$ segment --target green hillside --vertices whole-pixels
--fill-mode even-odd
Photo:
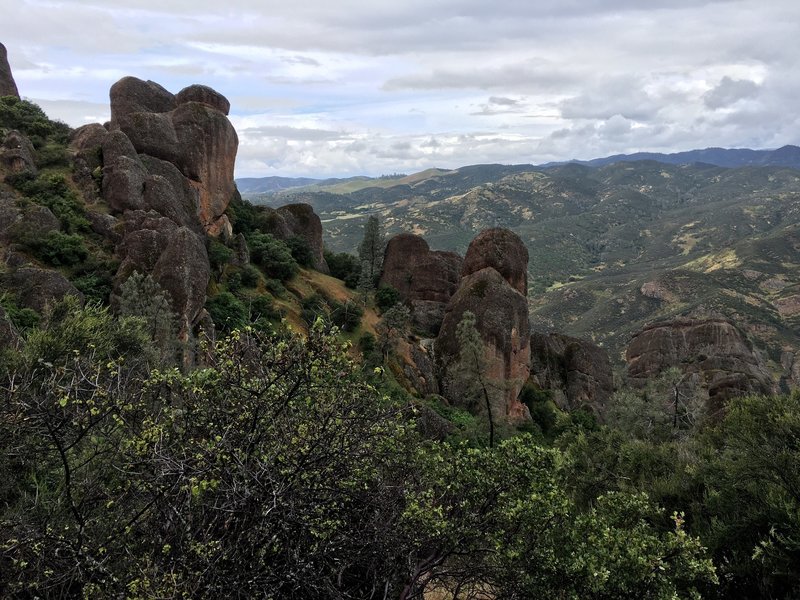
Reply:
[[[390,234],[408,230],[424,236],[434,248],[463,252],[476,232],[491,226],[509,227],[521,236],[530,250],[529,278],[531,311],[534,327],[594,338],[619,357],[632,333],[652,319],[681,314],[721,313],[742,323],[776,367],[783,346],[796,344],[797,305],[800,234],[800,171],[781,167],[748,167],[729,169],[702,164],[675,166],[645,160],[595,168],[572,164],[539,169],[528,166],[481,165],[398,180],[396,184],[341,193],[320,190],[251,197],[253,201],[275,205],[298,201],[309,202],[322,217],[327,246],[338,251],[352,251],[358,243],[364,220],[371,214],[380,216]]]

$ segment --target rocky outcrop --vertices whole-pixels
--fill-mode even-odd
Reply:
[[[633,384],[643,384],[669,367],[677,367],[686,373],[698,373],[701,387],[707,391],[709,399],[708,409],[713,413],[719,412],[730,398],[751,393],[766,394],[775,393],[775,385],[769,372],[743,332],[727,319],[712,318],[703,320],[681,319],[650,325],[634,336],[626,352],[628,377]]]
[[[114,243],[121,263],[115,278],[115,293],[119,294],[120,286],[134,271],[151,275],[168,296],[180,323],[180,336],[185,342],[206,315],[203,310],[210,272],[205,235],[219,236],[226,240],[232,237],[231,224],[224,213],[235,192],[233,170],[238,144],[236,132],[227,117],[231,105],[222,95],[207,86],[193,85],[174,95],[154,82],[127,76],[113,85],[110,92],[111,120],[107,129],[99,125],[87,126],[73,133],[71,148],[76,157],[82,158],[86,171],[96,172],[94,157],[99,156],[102,167],[102,196],[111,209],[112,215],[93,214],[90,219],[92,229]]]
[[[28,173],[35,176],[37,172],[35,161],[35,151],[33,145],[27,137],[17,131],[13,130],[6,135],[0,147],[0,164],[7,172],[16,174],[21,173]]]
[[[102,173],[102,146],[108,134],[107,128],[97,123],[93,123],[80,127],[72,132],[69,143],[69,150],[72,157],[72,179],[80,191],[86,204],[96,204],[100,199],[99,177]]]
[[[3,275],[2,281],[3,287],[14,293],[20,306],[32,309],[39,313],[43,313],[47,306],[62,299],[66,296],[75,296],[81,303],[85,300],[83,294],[76,288],[62,275],[58,271],[29,266],[21,266],[11,270]]]
[[[0,96],[13,96],[20,99],[20,97],[17,86],[13,78],[12,73],[7,56],[7,51],[4,45],[0,43]]]
[[[213,235],[230,234],[230,225],[224,213],[235,191],[233,172],[238,143],[236,132],[227,117],[229,103],[221,94],[205,86],[193,85],[174,95],[154,82],[125,77],[111,87],[111,129],[123,132],[129,139],[136,152],[174,165],[194,192],[195,212],[202,226]],[[183,190],[177,189],[177,195],[183,195]]]
[[[410,306],[413,322],[416,328],[432,335],[437,335],[443,319],[446,305],[458,288],[461,278],[463,259],[453,252],[431,251],[426,241],[418,235],[404,233],[394,236],[387,244],[384,256],[380,285],[391,286],[399,291],[404,302]]]
[[[525,296],[509,284],[499,272],[490,266],[465,276],[456,292],[447,305],[440,332],[436,340],[435,350],[442,374],[442,384],[444,395],[451,403],[464,406],[464,394],[463,383],[451,373],[454,361],[458,360],[461,350],[456,334],[456,330],[465,312],[469,311],[476,315],[476,327],[484,343],[485,378],[492,390],[491,397],[493,418],[509,423],[518,423],[529,418],[526,407],[518,400],[518,394],[529,375],[530,353],[530,336],[527,301]],[[476,407],[466,406],[469,410]]]
[[[531,336],[531,383],[542,389],[551,391],[555,402],[561,409],[570,411],[588,406],[597,416],[602,416],[613,391],[613,371],[607,352],[590,341],[576,338],[557,333],[546,333],[534,332]]]
[[[314,258],[314,268],[324,273],[330,272],[323,255],[322,225],[319,217],[310,205],[305,203],[295,203],[282,206],[277,209],[264,207],[260,227],[264,232],[269,233],[282,240],[287,240],[293,237],[302,238],[308,244]]]
[[[502,228],[493,228],[482,231],[470,244],[464,259],[462,273],[464,277],[488,267],[495,269],[515,289],[523,295],[527,295],[527,277],[528,251],[521,239],[512,231]]]

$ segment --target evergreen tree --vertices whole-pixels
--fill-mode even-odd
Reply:
[[[135,270],[120,287],[121,294],[119,312],[122,317],[139,317],[144,321],[146,330],[158,349],[162,359],[174,359],[177,348],[176,336],[177,332],[177,322],[176,317],[171,308],[167,294],[150,275],[142,275]]]
[[[381,272],[385,245],[385,238],[381,224],[376,216],[370,216],[364,228],[364,236],[358,248],[361,271],[359,279],[359,288],[365,294],[374,289],[376,281]]]
[[[460,349],[459,358],[450,370],[451,379],[456,379],[462,390],[464,400],[475,407],[483,405],[487,415],[489,431],[489,446],[494,447],[495,428],[492,399],[498,389],[487,379],[487,367],[484,352],[484,345],[480,334],[476,328],[476,317],[471,311],[465,311],[456,329],[456,335]]]

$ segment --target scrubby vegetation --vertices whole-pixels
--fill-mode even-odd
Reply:
[[[154,356],[142,318],[116,319],[104,308],[57,305],[40,326],[28,334],[20,352],[3,356],[0,436],[3,446],[0,497],[0,592],[6,595],[66,596],[217,597],[230,595],[303,598],[385,597],[420,598],[425,590],[483,590],[497,597],[688,597],[713,587],[717,577],[700,541],[686,531],[683,515],[666,513],[640,492],[610,491],[588,506],[578,504],[563,476],[575,451],[542,448],[525,435],[506,440],[493,449],[423,440],[415,431],[409,406],[385,395],[365,379],[337,335],[312,326],[307,340],[240,331],[208,348],[204,365],[184,374]]]

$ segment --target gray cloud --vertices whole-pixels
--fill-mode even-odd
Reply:
[[[115,80],[127,74],[156,80],[174,92],[195,81],[210,85],[232,99],[232,116],[242,139],[236,171],[242,175],[279,174],[314,175],[374,174],[484,162],[537,162],[641,150],[674,151],[713,145],[767,147],[800,141],[799,56],[794,50],[800,6],[795,0],[651,0],[509,0],[499,5],[479,0],[408,0],[397,2],[298,0],[292,3],[251,0],[16,0],[15,10],[4,11],[0,29],[22,96],[38,98],[49,113],[74,125],[107,118],[108,89]]]
[[[715,88],[704,94],[703,98],[705,105],[709,108],[714,109],[725,108],[741,100],[754,97],[758,94],[759,87],[755,82],[748,80],[735,80],[725,75]]]

